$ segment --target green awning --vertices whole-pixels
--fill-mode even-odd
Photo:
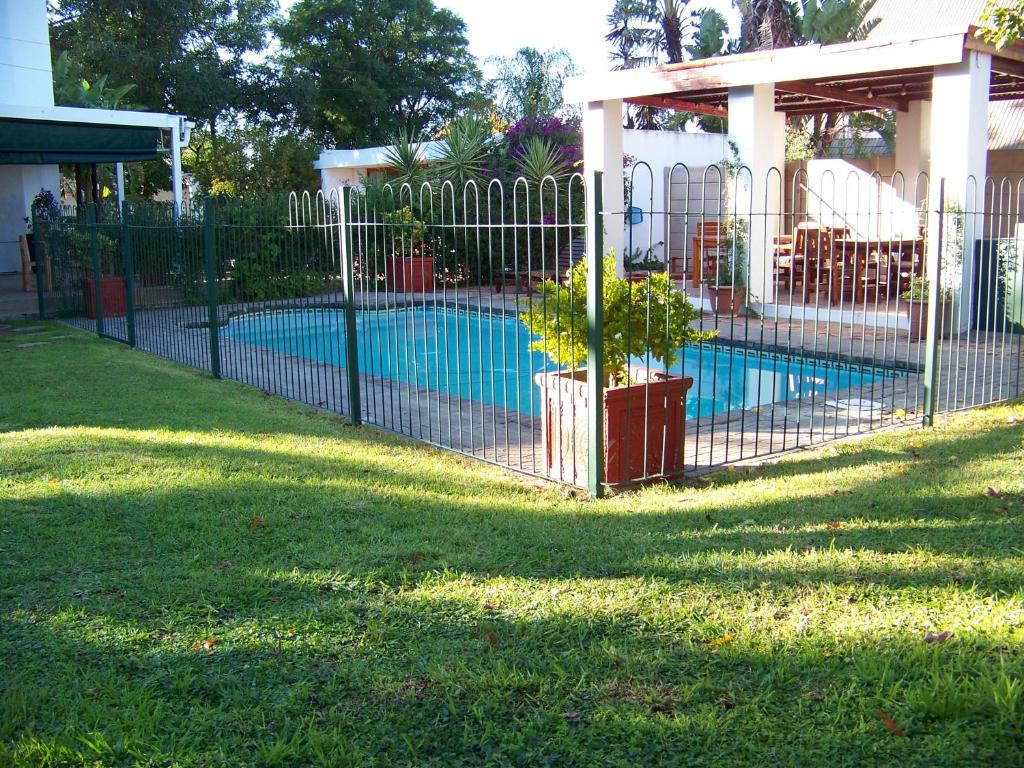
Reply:
[[[0,118],[0,165],[78,163],[86,164],[142,161],[156,158],[160,150],[160,129],[156,128]]]

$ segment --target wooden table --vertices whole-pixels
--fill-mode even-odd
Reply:
[[[833,241],[831,265],[830,300],[833,307],[846,298],[856,305],[862,295],[866,298],[869,287],[860,288],[869,265],[880,269],[884,260],[886,269],[890,270],[884,281],[887,291],[887,298],[891,297],[894,280],[898,293],[906,288],[901,284],[902,268],[906,261],[904,254],[910,254],[908,282],[910,278],[922,274],[924,239],[897,238],[881,239],[876,238],[836,237]],[[895,254],[900,255],[896,264],[896,275],[892,274],[893,265],[889,257]],[[883,281],[879,280],[874,287],[876,294]]]

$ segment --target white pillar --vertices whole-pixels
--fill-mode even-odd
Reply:
[[[991,68],[991,55],[969,51],[962,63],[936,67],[933,77],[931,126],[930,133],[932,210],[937,208],[940,181],[945,181],[945,218],[948,224],[959,214],[963,219],[962,244],[954,243],[958,236],[957,227],[950,225],[943,230],[942,279],[957,295],[955,312],[961,331],[969,324],[971,304],[969,299],[973,290],[975,241],[982,236],[985,201],[985,184],[988,141],[988,123],[987,118]],[[935,264],[938,238],[929,237],[929,262]],[[931,232],[935,231],[936,217],[933,213]]]
[[[925,100],[910,101],[907,112],[896,111],[895,156],[895,170],[902,173],[905,178],[907,191],[912,195],[904,198],[911,200],[915,181],[921,172],[928,173],[931,159],[931,124],[932,102]]]
[[[735,145],[742,168],[736,178],[739,183],[729,182],[734,209],[733,213],[743,218],[750,212],[748,252],[749,256],[748,293],[750,302],[769,303],[774,300],[773,238],[781,230],[783,175],[785,160],[785,115],[775,111],[775,83],[729,88],[728,115],[729,140]]]
[[[623,103],[620,99],[586,103],[583,119],[583,147],[585,180],[588,192],[588,205],[594,198],[592,186],[595,171],[603,171],[603,210],[610,213],[603,216],[605,253],[614,248],[618,275],[624,273],[623,265],[625,196],[623,178]],[[595,235],[593,208],[590,204],[588,212],[588,252],[593,252]]]
[[[123,208],[123,204],[125,199],[125,188],[124,190],[125,181],[124,166],[122,162],[117,162],[115,165],[115,169],[117,192],[117,200],[119,212]]]
[[[171,129],[172,189],[175,211],[180,215],[182,211],[182,201],[183,197],[182,190],[181,142],[181,126],[176,126]]]

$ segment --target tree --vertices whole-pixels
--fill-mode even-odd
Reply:
[[[878,22],[878,18],[868,18],[876,0],[801,0],[801,12],[798,27],[798,41],[802,44],[830,44],[863,40]],[[894,121],[892,114],[883,112],[872,118],[859,118],[852,121],[842,113],[826,113],[812,116],[806,121],[810,144],[818,156],[826,154],[841,132],[849,128],[858,142],[864,129],[878,129],[883,136],[891,132],[886,124]]]
[[[250,63],[251,54],[265,51],[267,40],[267,20],[278,4],[273,0],[54,0],[51,4],[51,34],[54,50],[70,51],[87,79],[106,74],[115,82],[134,82],[133,100],[143,109],[181,112],[214,134],[223,119],[242,113],[252,116],[259,112],[267,93],[264,65]]]
[[[565,79],[577,73],[570,55],[565,50],[553,49],[543,52],[531,47],[522,47],[511,57],[493,57],[488,60],[496,66],[497,73],[490,83],[494,91],[496,111],[499,119],[509,124],[522,120],[537,120],[556,116],[566,111],[562,93]]]
[[[613,63],[613,70],[623,70],[654,65],[658,63],[658,57],[655,51],[655,31],[649,26],[650,6],[649,0],[616,0],[613,10],[606,18],[609,28],[605,38],[613,47],[609,58]]]
[[[738,0],[735,4],[741,14],[741,25],[738,51],[743,51],[771,49],[792,46],[796,40],[795,25],[796,27],[795,8],[792,0]]]
[[[613,45],[610,58],[615,64],[614,69],[627,69],[658,64],[664,56],[665,63],[681,63],[687,50],[683,42],[692,31],[694,19],[699,15],[688,10],[689,0],[617,0],[611,13],[606,17],[609,29],[604,38]],[[655,130],[665,127],[664,110],[641,106],[626,109],[626,127]]]
[[[193,178],[201,194],[226,195],[261,194],[295,191],[314,190],[319,187],[319,173],[311,166],[319,152],[319,145],[306,135],[290,130],[274,130],[262,125],[227,128],[215,135],[203,130],[194,130],[189,147],[183,153],[183,167]]]
[[[480,74],[469,51],[464,22],[457,15],[434,6],[432,0],[298,0],[285,18],[273,25],[283,47],[276,63],[304,86],[293,103],[297,121],[311,130],[313,136],[324,143],[345,148],[382,143],[402,128],[411,135],[435,131],[470,104],[479,92]]]
[[[878,18],[868,19],[870,12],[875,4],[875,0],[801,0],[801,11],[798,29],[798,41],[802,44],[814,43],[821,44],[830,44],[863,40],[879,22]]]
[[[137,87],[133,83],[108,87],[108,76],[103,74],[90,83],[81,72],[81,67],[72,62],[66,51],[61,53],[53,66],[53,82],[54,100],[57,105],[93,108],[118,109],[131,109],[132,105],[123,102],[124,97]]]
[[[1024,2],[1018,2],[1008,6],[994,0],[990,0],[980,18],[980,26],[976,33],[979,38],[1001,50],[1024,36]]]

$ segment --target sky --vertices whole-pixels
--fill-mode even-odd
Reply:
[[[609,67],[609,45],[604,39],[607,29],[606,17],[614,4],[614,0],[514,0],[500,3],[493,0],[434,0],[435,4],[455,12],[466,22],[471,51],[483,64],[489,56],[512,56],[520,47],[529,46],[544,50],[558,47],[569,52],[577,68],[587,73],[607,71]],[[705,6],[717,8],[732,22],[736,17],[730,0],[708,0],[702,3],[693,3],[694,9]]]

